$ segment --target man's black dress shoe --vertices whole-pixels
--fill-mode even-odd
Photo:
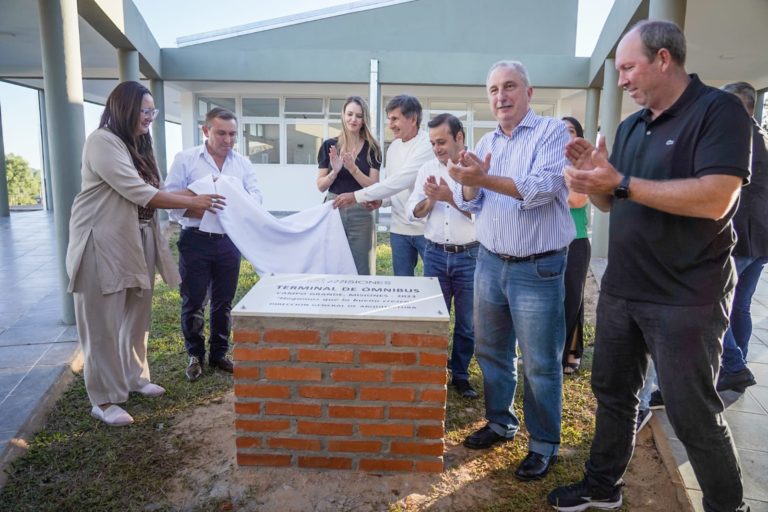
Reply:
[[[529,451],[527,455],[515,472],[515,475],[518,480],[525,481],[539,480],[545,477],[549,471],[551,467],[557,460],[557,455],[546,456],[533,452]]]
[[[216,368],[229,373],[233,373],[234,367],[232,362],[228,357],[224,357],[217,360],[213,360],[209,361],[209,366],[212,368]]]
[[[472,449],[486,449],[498,443],[511,441],[515,437],[505,437],[498,434],[492,430],[487,423],[485,426],[468,436],[463,443],[465,447]]]
[[[457,392],[461,397],[466,398],[473,399],[478,397],[479,395],[471,385],[467,379],[462,379],[452,380],[452,384]]]

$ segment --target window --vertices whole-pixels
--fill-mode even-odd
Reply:
[[[225,108],[233,112],[236,112],[236,102],[234,98],[220,98],[198,97],[198,115],[200,119],[204,119],[207,113],[212,109],[216,107]]]
[[[474,119],[476,121],[496,121],[494,116],[490,109],[489,101],[485,101],[483,102],[477,102],[472,105],[473,109]]]
[[[496,129],[495,127],[475,127],[472,132],[473,138],[473,147],[479,142],[483,135]]]
[[[242,117],[279,117],[279,98],[243,98],[242,103],[243,110]]]
[[[286,124],[287,158],[287,164],[316,165],[318,153],[323,140],[324,124],[295,123],[297,124]]]
[[[245,146],[245,154],[253,164],[279,164],[280,142],[280,128],[279,124],[269,124],[247,123],[244,126],[244,134],[243,138]]]
[[[285,117],[288,118],[308,119],[315,118],[324,118],[324,113],[323,98],[285,98]]]
[[[464,123],[465,125],[468,118],[467,108],[467,104],[463,103],[440,101],[432,101],[430,104],[429,120],[440,114],[445,113],[452,114]]]
[[[329,118],[337,118],[341,117],[343,113],[342,109],[346,99],[336,99],[332,98],[329,102]]]

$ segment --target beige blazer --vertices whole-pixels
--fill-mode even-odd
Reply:
[[[84,146],[82,160],[82,187],[72,206],[66,267],[70,280],[68,292],[73,292],[73,284],[79,271],[96,272],[103,294],[115,293],[127,288],[150,289],[152,284],[149,280],[150,269],[154,275],[154,269],[147,268],[141,240],[137,205],[144,206],[154,197],[159,189],[145,183],[134,166],[127,147],[121,139],[106,129],[98,129],[89,135]],[[180,277],[166,240],[160,228],[156,214],[151,222],[157,249],[157,268],[166,283],[171,286],[179,285]],[[90,238],[93,245],[96,257],[96,268],[81,269],[81,260]]]

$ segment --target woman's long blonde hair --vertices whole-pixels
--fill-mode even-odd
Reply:
[[[361,96],[349,96],[344,103],[341,114],[342,118],[341,121],[341,132],[338,138],[338,144],[339,151],[343,151],[348,145],[349,136],[344,118],[344,113],[348,105],[353,102],[361,107],[363,114],[363,122],[360,130],[361,138],[368,143],[367,159],[369,166],[374,166],[374,161],[381,162],[382,158],[382,152],[379,144],[369,129],[370,117],[368,106],[366,101]]]

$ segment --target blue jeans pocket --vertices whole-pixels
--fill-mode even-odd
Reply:
[[[536,273],[540,278],[545,279],[557,278],[563,274],[565,269],[565,258],[561,256],[559,257],[549,257],[537,260],[534,263]]]

